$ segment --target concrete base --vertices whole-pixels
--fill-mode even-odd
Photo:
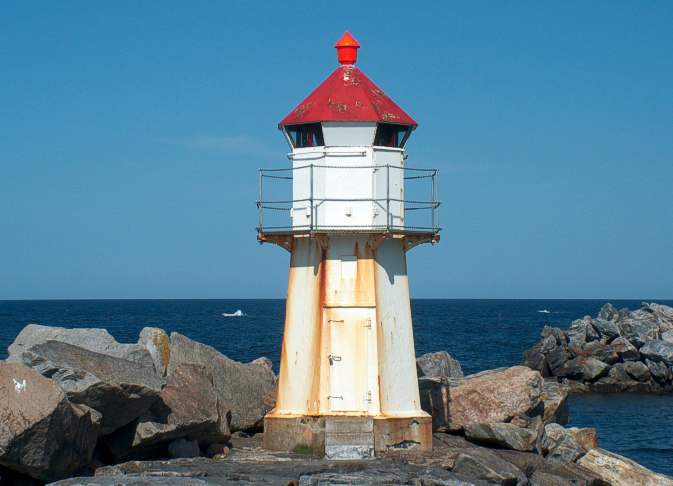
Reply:
[[[381,417],[329,416],[293,416],[268,414],[264,420],[264,447],[270,450],[292,451],[297,449],[312,450],[318,453],[325,451],[327,457],[333,459],[364,459],[372,456],[372,450],[376,452],[387,452],[399,450],[409,450],[428,451],[432,450],[432,418],[428,415],[401,418]]]
[[[306,450],[313,450],[319,453],[324,452],[325,442],[325,417],[319,416],[275,416],[267,415],[264,419],[264,448],[271,450],[286,451],[291,451],[302,447]]]
[[[432,416],[426,415],[415,417],[394,418],[388,417],[374,417],[373,423],[374,427],[374,435],[375,451],[377,452],[414,449],[420,451],[431,451],[433,438],[432,435]]]
[[[329,416],[326,420],[325,447],[325,458],[330,459],[344,460],[369,459],[374,459],[374,436],[373,419],[369,417]]]

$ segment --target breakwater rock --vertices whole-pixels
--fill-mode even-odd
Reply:
[[[541,373],[545,377],[554,377],[570,386],[573,392],[643,392],[666,393],[673,392],[673,308],[664,305],[643,303],[641,308],[632,312],[628,309],[619,310],[607,303],[596,318],[587,317],[573,321],[568,329],[545,327],[540,340],[534,347],[525,351],[522,364]]]
[[[0,466],[42,481],[59,479],[89,468],[92,462],[112,463],[124,460],[186,455],[185,442],[191,447],[191,453],[221,448],[236,430],[252,433],[260,431],[264,415],[275,406],[276,379],[268,359],[262,358],[247,364],[235,362],[212,348],[176,333],[169,336],[159,328],[144,328],[136,344],[119,344],[105,329],[68,329],[30,324],[25,327],[8,350],[8,359],[0,364]],[[6,478],[9,472],[1,471],[0,476]]]
[[[539,372],[521,366],[502,368],[464,377],[459,364],[443,351],[420,357],[417,363],[423,408],[434,416],[433,451],[403,449],[382,453],[370,461],[336,461],[325,459],[318,451],[272,452],[263,449],[262,417],[272,408],[277,381],[265,357],[246,364],[235,362],[207,346],[175,333],[169,337],[161,329],[145,328],[137,344],[119,344],[103,330],[52,328],[29,325],[10,348],[10,356],[0,367],[0,484],[35,485],[50,481],[59,486],[77,485],[228,484],[362,485],[366,484],[482,486],[493,484],[526,486],[565,485],[617,485],[624,476],[633,484],[673,486],[671,478],[656,474],[623,457],[599,449],[595,429],[566,428],[568,388],[562,384],[545,382]],[[118,409],[124,418],[108,417]],[[140,376],[139,365],[148,376]],[[66,479],[80,472],[84,476]]]

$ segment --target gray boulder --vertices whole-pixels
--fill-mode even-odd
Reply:
[[[635,346],[634,346],[625,338],[620,337],[612,341],[611,346],[612,348],[623,361],[638,361],[640,358],[640,354]]]
[[[262,425],[264,415],[275,407],[277,383],[269,360],[264,357],[247,364],[233,361],[209,346],[194,341],[177,333],[171,333],[171,349],[168,373],[172,374],[177,368],[184,364],[195,364],[202,365],[212,374],[219,416],[226,416],[229,410],[231,414],[230,428],[232,432],[239,430],[249,431],[259,429]]]
[[[543,379],[539,373],[521,365],[482,372],[459,379],[451,379],[447,382],[438,378],[419,378],[419,388],[422,408],[433,417],[433,431],[461,431],[466,423],[482,423],[509,422],[513,417],[531,411],[540,405],[541,401]]]
[[[624,364],[624,368],[627,373],[632,377],[638,381],[645,382],[649,380],[651,376],[651,372],[647,365],[639,361],[629,361]]]
[[[168,377],[167,384],[157,399],[138,421],[128,425],[105,438],[105,443],[116,462],[131,458],[145,458],[162,452],[167,444],[177,439],[198,440],[200,446],[205,447],[214,442],[227,442],[230,436],[227,416],[219,414],[212,375],[203,365],[184,364],[179,367]]]
[[[583,446],[564,428],[557,424],[549,424],[545,426],[545,437],[543,445],[543,449],[548,463],[555,467],[561,466],[575,461],[586,452]]]
[[[651,373],[654,379],[661,383],[666,383],[670,381],[672,376],[671,369],[663,362],[656,362],[646,359],[645,362]]]
[[[106,435],[138,418],[157,399],[164,381],[156,374],[153,361],[147,349],[136,344],[120,344],[103,329],[65,329],[31,324],[24,328],[10,347],[7,361],[21,363],[37,371],[62,387],[70,401],[91,407],[102,413],[100,434]]]
[[[0,437],[0,465],[43,481],[51,481],[67,477],[89,465],[98,437],[100,414],[87,406],[71,404],[62,389],[54,382],[45,378],[36,371],[17,363],[0,362]]]
[[[464,375],[459,362],[451,357],[446,351],[440,351],[426,354],[416,359],[417,372],[419,377],[454,378],[462,378]]]
[[[593,381],[608,373],[610,368],[609,365],[597,359],[590,357],[585,358],[582,366],[584,378],[588,381]]]
[[[671,343],[673,343],[673,330],[669,330],[662,333],[661,334],[661,339],[664,341]]]
[[[673,365],[673,343],[661,340],[652,340],[645,344],[640,349],[640,354],[644,357],[656,362],[663,362],[670,366]]]
[[[601,338],[605,338],[608,342],[617,337],[620,336],[620,330],[618,326],[613,322],[606,320],[602,318],[592,319],[592,324],[598,333]]]
[[[610,303],[608,303],[603,306],[599,312],[598,317],[600,319],[608,321],[620,321],[620,312]]]
[[[463,430],[466,438],[473,441],[491,444],[519,451],[528,452],[536,451],[541,453],[544,430],[544,424],[539,416],[534,418],[528,427],[521,427],[511,423],[466,423]]]
[[[546,355],[545,359],[548,365],[550,370],[553,372],[562,368],[571,357],[571,355],[565,347],[559,346],[552,351]]]
[[[81,328],[71,329],[33,324],[28,324],[19,334],[12,345],[8,349],[9,356],[21,355],[25,351],[38,344],[45,344],[52,341],[65,343],[91,351],[146,365],[151,364],[152,358],[144,347],[134,344],[122,344],[117,342],[114,337],[110,335],[106,329],[92,328]]]
[[[630,319],[619,323],[620,334],[631,342],[635,346],[639,348],[645,344],[655,339],[659,339],[660,333],[658,324],[649,319]]]

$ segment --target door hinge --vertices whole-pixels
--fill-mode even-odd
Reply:
[[[371,328],[372,326],[372,322],[371,318],[366,318],[364,322],[364,327],[367,328]]]
[[[371,391],[368,391],[366,395],[366,401],[371,402],[372,400],[372,396]]]

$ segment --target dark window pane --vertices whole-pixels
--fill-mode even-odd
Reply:
[[[286,127],[287,132],[291,139],[295,148],[320,146],[324,145],[323,133],[322,132],[322,127],[320,123],[309,123],[311,124],[292,125]]]
[[[382,123],[378,123],[374,143],[375,146],[382,146],[402,148],[406,142],[412,127],[405,125],[399,125]]]

